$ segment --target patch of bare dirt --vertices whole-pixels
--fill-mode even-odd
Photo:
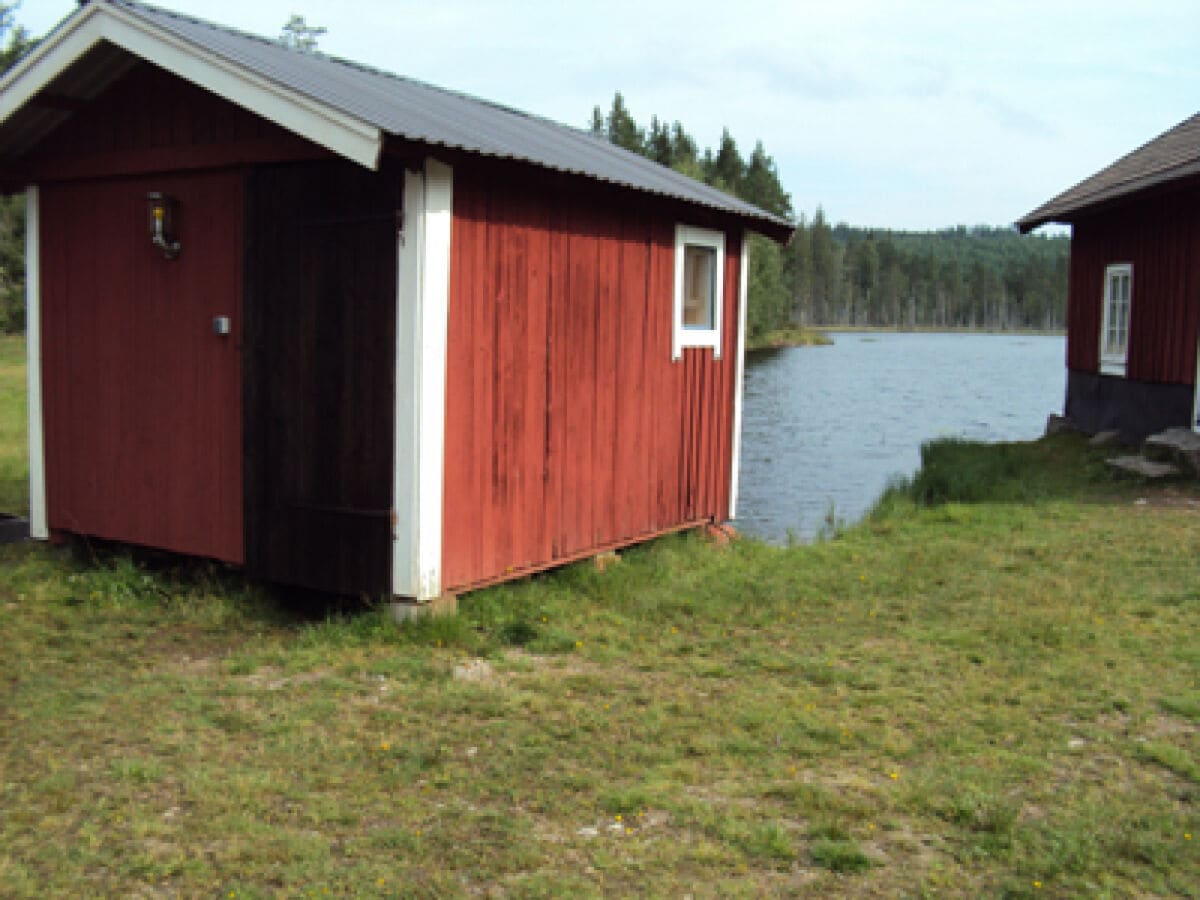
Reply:
[[[273,691],[278,691],[290,687],[294,687],[317,683],[327,678],[332,674],[330,670],[322,668],[289,676],[284,676],[279,668],[272,666],[265,666],[250,674],[244,676],[246,682],[254,686]]]
[[[1175,486],[1164,486],[1147,491],[1133,501],[1133,505],[1140,507],[1195,511],[1200,512],[1200,499],[1194,491],[1188,490]]]
[[[1184,718],[1167,716],[1156,716],[1147,723],[1143,736],[1155,739],[1182,736],[1193,736],[1200,732],[1200,725]]]

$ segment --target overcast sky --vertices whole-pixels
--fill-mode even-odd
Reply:
[[[572,124],[586,126],[594,104],[606,109],[618,89],[640,124],[653,114],[682,122],[702,146],[714,146],[727,125],[746,156],[758,139],[773,156],[798,214],[822,205],[830,219],[865,226],[923,230],[963,224],[1009,224],[1019,216],[1200,109],[1200,3],[1195,0],[980,2],[976,0],[729,2],[512,0],[161,0],[157,5],[272,37],[294,11],[328,30],[319,49]],[[74,0],[24,0],[16,20],[38,36],[76,7]]]

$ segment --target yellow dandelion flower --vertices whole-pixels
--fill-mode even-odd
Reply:
[[[868,830],[870,831],[874,831],[876,826],[873,822],[869,823],[868,824]]]
[[[893,780],[898,780],[900,776],[898,772],[891,772],[889,777]]]
[[[672,634],[677,634],[678,630],[676,626],[672,626],[670,630]]]
[[[1184,836],[1185,840],[1189,840],[1189,842],[1192,838],[1192,837],[1191,833],[1185,833]]]
[[[633,829],[632,828],[627,826],[625,829],[625,834],[629,835],[633,833]]]
[[[575,648],[577,649],[581,649],[583,645],[582,641],[578,639],[575,643]]]
[[[615,819],[618,822],[622,822],[623,818],[621,814],[616,814]]]
[[[1033,880],[1033,887],[1036,889],[1040,889],[1042,885],[1043,884],[1039,881],[1035,880],[1034,882]]]

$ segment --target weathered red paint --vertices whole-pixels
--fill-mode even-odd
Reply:
[[[151,64],[142,63],[132,69],[38,145],[31,155],[26,180],[35,182],[246,165],[255,163],[332,157],[328,151]]]
[[[448,366],[443,585],[446,590],[493,581],[728,515],[741,227],[728,229],[722,354],[688,349],[681,360],[670,359],[675,222],[724,228],[719,216],[669,201],[609,192],[565,175],[483,162],[446,151],[455,166]],[[44,381],[49,519],[51,528],[244,563],[240,329],[245,171],[254,163],[324,157],[327,152],[149,65],[134,69],[30,154],[30,170],[42,187]],[[181,259],[167,263],[148,244],[144,195],[161,190],[180,200]],[[231,316],[234,337],[221,339],[210,331],[213,315]]]
[[[671,360],[672,291],[675,219],[646,204],[620,206],[593,195],[559,193],[462,167],[456,169],[449,314],[443,584],[447,590],[490,581],[666,531],[689,522],[724,519],[728,516],[741,233],[728,233],[722,356],[716,360],[711,350],[686,350],[682,360]]]
[[[238,172],[143,177],[45,185],[41,192],[42,358],[48,516],[50,528],[240,563],[243,559],[240,351],[242,177]],[[177,198],[180,256],[170,262],[150,243],[145,196],[152,189]],[[231,318],[232,335],[215,335],[212,319],[220,314]]]
[[[147,62],[130,70],[29,153],[29,177],[41,185],[43,364],[48,516],[51,528],[240,563],[244,561],[241,357],[242,226],[244,166],[250,163],[328,157],[328,152]],[[182,255],[169,263],[150,245],[145,194],[153,189],[176,197]],[[230,316],[233,331],[227,338],[213,334],[213,317]]]
[[[1117,263],[1133,263],[1133,285],[1126,378],[1142,381],[1191,384],[1195,381],[1197,340],[1200,333],[1200,188],[1181,192],[1150,194],[1074,221],[1069,279],[1067,368],[1096,374],[1099,368],[1099,349],[1105,267]]]

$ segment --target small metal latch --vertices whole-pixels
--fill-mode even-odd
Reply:
[[[213,318],[212,325],[214,334],[221,336],[229,335],[231,330],[231,321],[229,316],[217,316]]]

